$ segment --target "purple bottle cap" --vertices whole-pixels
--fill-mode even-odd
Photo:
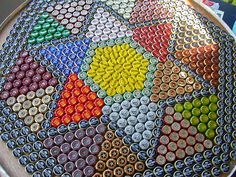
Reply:
[[[90,166],[91,166],[95,165],[97,161],[97,157],[93,155],[89,155],[86,159],[86,163]]]
[[[86,135],[90,137],[91,137],[95,136],[96,132],[95,128],[94,127],[90,127],[86,129]]]
[[[99,124],[96,128],[97,133],[100,134],[104,134],[106,131],[106,126],[103,124]]]
[[[13,87],[18,88],[22,85],[22,84],[21,80],[18,79],[13,82]]]
[[[35,74],[32,79],[33,82],[39,82],[42,78],[40,74]]]
[[[10,94],[9,91],[3,91],[1,94],[1,99],[7,99],[8,98]]]
[[[25,61],[21,58],[20,57],[17,61],[16,59],[16,65],[22,65],[24,62]]]
[[[10,82],[14,81],[14,80],[16,77],[14,73],[10,74],[9,74],[6,79]]]
[[[49,83],[45,80],[41,80],[39,83],[39,87],[45,89],[47,88],[48,84]]]
[[[26,95],[27,94],[29,90],[27,86],[24,86],[20,87],[20,91],[19,89],[20,94],[22,94]]]
[[[49,72],[45,72],[43,75],[43,79],[48,81],[49,80],[52,78],[52,74]]]
[[[72,162],[67,162],[64,166],[66,172],[72,172],[75,168],[75,164]]]
[[[82,145],[86,147],[89,147],[92,143],[93,142],[91,138],[86,136],[87,137],[84,137],[81,141]]]
[[[4,89],[8,91],[13,88],[13,86],[12,82],[7,82],[6,84],[5,82]]]
[[[80,140],[85,136],[85,131],[82,129],[80,129],[75,132],[75,137]]]
[[[56,146],[55,146],[50,149],[50,153],[53,157],[57,157],[60,153],[60,148]]]
[[[30,67],[28,63],[24,63],[26,64],[22,64],[20,68],[21,68],[22,71],[27,71]]]
[[[30,64],[30,68],[34,70],[35,70],[39,67],[39,63],[38,62],[34,62]]]
[[[10,94],[12,97],[16,97],[18,95],[19,91],[17,88],[13,88],[10,92]]]
[[[30,69],[31,70],[26,71],[26,76],[29,77],[33,77],[35,73],[34,70]]]
[[[19,71],[20,69],[20,67],[18,66],[13,66],[12,68],[12,72],[15,73]]]
[[[20,53],[20,57],[24,58],[28,56],[28,52],[26,51],[24,51]]]
[[[41,75],[46,72],[46,68],[42,66],[41,66],[36,69],[36,73],[40,74]]]
[[[16,77],[19,79],[23,79],[25,76],[25,71],[19,71],[16,73]]]
[[[79,156],[78,154],[79,153],[75,151],[71,151],[68,155],[68,158],[70,161],[74,161],[73,162],[77,160]]]
[[[25,58],[25,63],[29,63],[33,62],[33,57],[31,56],[29,56]]]
[[[100,147],[96,144],[92,144],[89,148],[89,152],[94,155],[98,154],[100,150]]]
[[[102,144],[103,140],[104,142],[104,137],[100,134],[98,134],[94,136],[93,140],[95,144]]]
[[[72,174],[72,177],[83,177],[83,172],[80,170],[79,169],[75,170]]]
[[[60,147],[60,148],[62,152],[67,154],[68,152],[69,154],[70,148],[71,150],[70,144],[66,143],[63,143]]]
[[[79,150],[81,146],[81,142],[78,140],[74,140],[71,144],[71,148],[74,150]]]
[[[64,141],[64,139],[62,135],[57,135],[54,139],[54,143],[57,145],[61,145]]]
[[[83,169],[86,165],[86,161],[84,159],[80,158],[75,162],[75,164],[77,169]]]
[[[56,86],[58,84],[58,80],[55,78],[51,78],[49,81],[49,85],[52,86]]]
[[[74,133],[70,132],[69,132],[64,135],[64,139],[68,142],[72,142],[74,138]]]
[[[85,147],[81,147],[83,148],[80,148],[78,152],[80,157],[85,158],[89,155],[89,150]]]
[[[48,138],[44,140],[43,143],[44,146],[49,149],[53,146],[54,143],[52,138]]]
[[[85,176],[92,176],[95,172],[95,171],[94,167],[90,166],[86,166],[83,171]]]
[[[58,163],[64,165],[68,160],[68,158],[66,154],[60,154],[57,158]]]

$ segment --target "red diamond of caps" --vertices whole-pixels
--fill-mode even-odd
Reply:
[[[165,110],[166,114],[171,115],[175,114],[174,113],[174,108],[172,107],[167,107]]]
[[[188,136],[186,140],[187,144],[192,146],[195,145],[196,141],[194,137],[190,136]]]
[[[190,123],[187,119],[183,119],[180,123],[182,128],[183,128],[187,129],[190,125]]]
[[[174,142],[170,142],[167,146],[169,151],[172,151],[173,152],[177,150],[177,144]]]
[[[64,89],[61,94],[62,98],[58,101],[58,107],[54,112],[55,118],[52,119],[51,123],[53,127],[57,127],[61,124],[65,124],[66,125],[73,121],[74,122],[78,122],[81,120],[89,120],[92,116],[97,117],[99,118],[102,114],[102,107],[104,106],[104,102],[103,99],[97,97],[97,94],[91,91],[89,86],[86,86],[82,80],[79,80],[77,75],[76,74],[72,74],[69,76],[69,80],[65,85]]]

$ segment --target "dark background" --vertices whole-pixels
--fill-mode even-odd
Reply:
[[[4,21],[7,16],[11,14],[11,12],[12,12],[21,4],[26,0],[0,0],[0,24]]]

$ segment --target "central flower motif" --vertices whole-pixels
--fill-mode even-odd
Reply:
[[[131,92],[136,89],[141,91],[144,87],[144,82],[146,79],[146,74],[148,70],[147,67],[149,65],[149,61],[144,58],[142,54],[136,52],[136,50],[131,47],[128,43],[125,43],[121,45],[115,45],[111,47],[97,48],[95,51],[95,56],[93,57],[93,61],[90,66],[90,70],[88,72],[89,77],[93,78],[94,82],[100,85],[101,89],[105,90],[110,97],[116,94],[122,94],[126,92]]]

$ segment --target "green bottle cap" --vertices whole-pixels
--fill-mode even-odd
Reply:
[[[185,102],[184,105],[184,109],[188,110],[192,110],[193,106],[192,103],[188,102]]]
[[[39,32],[40,36],[45,36],[47,34],[47,30],[45,29],[41,29]]]
[[[210,104],[210,100],[206,97],[202,97],[201,99],[201,103],[204,105],[206,105],[206,106]]]
[[[183,108],[182,104],[179,103],[175,105],[174,108],[176,112],[182,112],[184,108]]]
[[[51,22],[51,27],[58,27],[59,25],[60,24],[56,21],[55,20],[52,24]]]
[[[61,32],[65,29],[64,26],[58,26],[57,29],[58,32]]]
[[[203,114],[208,114],[209,113],[209,109],[208,106],[201,106],[201,108],[200,109]]]
[[[200,117],[200,121],[203,123],[207,123],[209,120],[208,116],[206,114],[202,114]]]
[[[45,29],[49,29],[51,25],[49,24],[51,23],[45,23],[41,26]]]
[[[39,31],[43,28],[42,27],[40,24],[36,24],[38,25],[35,25],[33,29],[37,31]]]
[[[193,106],[197,108],[198,108],[202,105],[201,100],[197,99],[194,99],[193,102]]]
[[[197,128],[199,132],[204,133],[207,129],[207,125],[203,123],[199,123],[201,124],[198,124]]]
[[[38,20],[38,24],[39,24],[41,25],[45,23],[45,19],[42,18]]]
[[[29,38],[28,41],[29,44],[35,44],[36,43],[36,39],[34,38]]]
[[[218,126],[216,122],[217,121],[211,120],[210,120],[207,125],[209,129],[216,129]]]
[[[39,35],[38,31],[33,31],[30,36],[33,38],[37,38]]]
[[[54,35],[55,38],[61,38],[62,34],[61,33],[57,31]]]
[[[47,19],[49,16],[50,15],[46,12],[44,12],[41,16],[42,18]]]
[[[54,18],[52,17],[48,17],[46,20],[46,22],[52,24],[50,23],[54,22]]]
[[[215,112],[209,112],[208,117],[212,120],[216,120],[218,116],[217,115]]]
[[[184,110],[182,113],[183,117],[186,119],[190,119],[191,117],[192,116],[190,111],[188,110]]]
[[[37,43],[41,43],[44,42],[44,36],[40,36],[36,39],[37,41]]]
[[[210,102],[215,103],[219,102],[218,101],[218,97],[216,95],[212,95],[209,97],[210,101]]]
[[[190,120],[191,125],[197,126],[198,125],[200,121],[199,121],[198,117],[194,116],[192,116]]]
[[[208,139],[213,139],[215,136],[215,131],[211,129],[207,129],[207,132],[206,130],[205,134]]]
[[[51,27],[48,29],[48,33],[53,34],[57,31],[56,28],[52,27]]]
[[[201,114],[201,112],[199,108],[193,108],[192,110],[192,114],[195,116],[200,116]]]
[[[45,36],[45,40],[48,41],[49,41],[53,39],[53,35],[52,34],[48,34]]]
[[[69,30],[63,30],[62,35],[65,37],[67,37],[71,34]]]
[[[210,103],[209,107],[210,111],[215,112],[217,111],[218,107],[216,103]]]

